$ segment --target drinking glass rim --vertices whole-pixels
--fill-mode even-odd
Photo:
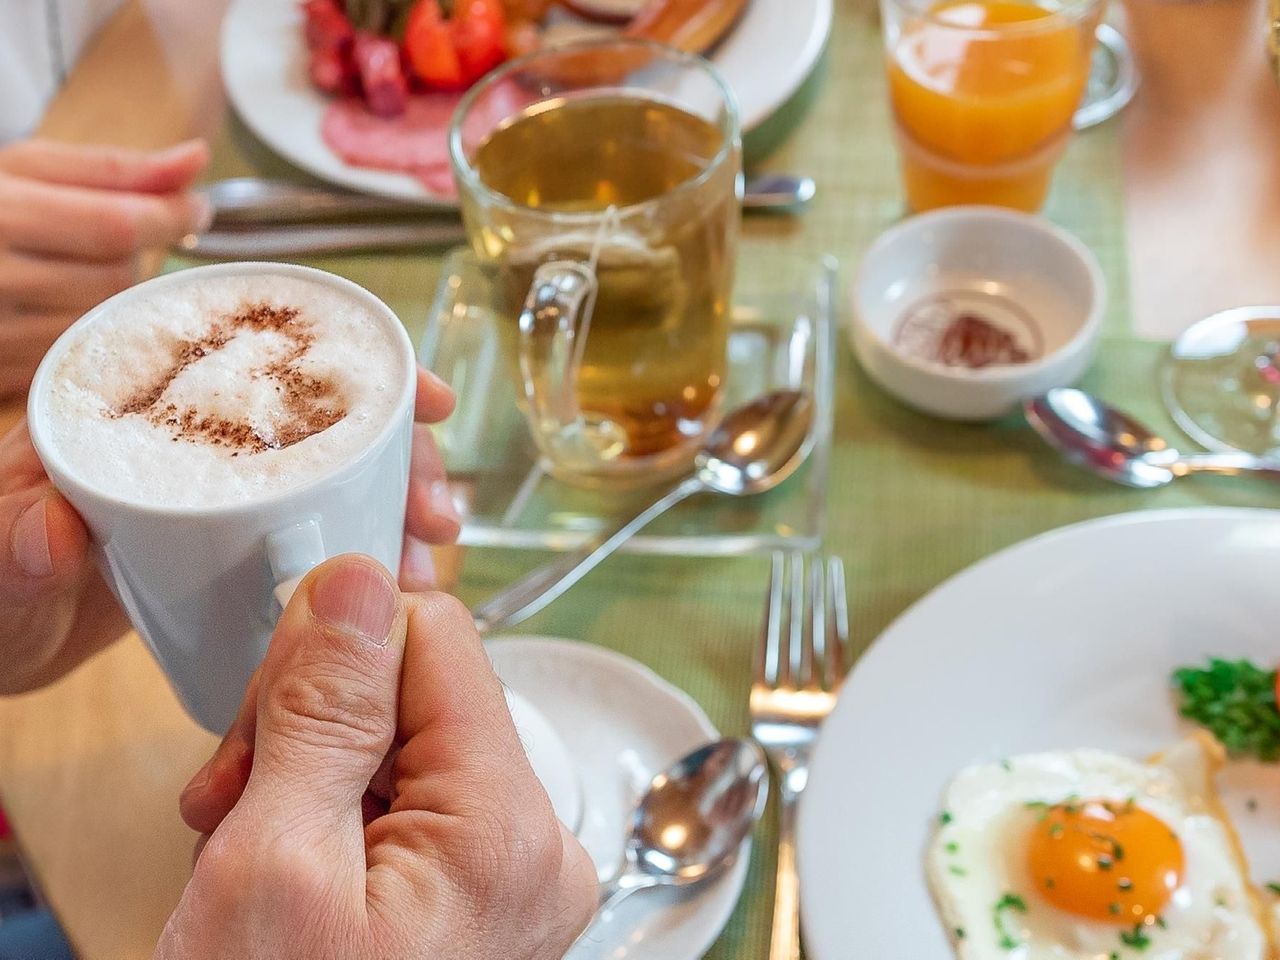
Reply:
[[[978,36],[1005,37],[1018,34],[1033,34],[1061,28],[1065,21],[1075,24],[1084,19],[1089,13],[1103,6],[1106,0],[1065,0],[1060,7],[1054,8],[1029,0],[1024,5],[1037,7],[1048,12],[1050,16],[1031,20],[1017,21],[997,25],[971,26],[947,20],[935,13],[931,8],[917,9],[913,7],[913,0],[881,0],[883,5],[894,8],[904,15],[928,22],[932,26],[943,28]]]
[[[700,171],[656,197],[617,208],[618,215],[625,217],[675,196],[701,187],[716,173],[737,149],[741,139],[739,109],[736,96],[717,68],[707,59],[658,42],[633,38],[617,37],[606,39],[590,39],[568,43],[529,53],[500,65],[480,80],[465,93],[455,109],[449,126],[448,145],[451,164],[455,173],[467,188],[483,197],[488,204],[527,215],[532,214],[560,220],[589,222],[598,219],[603,211],[558,211],[522,204],[485,183],[465,154],[462,142],[463,120],[481,94],[534,61],[552,54],[616,47],[647,49],[670,61],[675,61],[699,70],[713,82],[723,101],[730,129],[714,155]]]

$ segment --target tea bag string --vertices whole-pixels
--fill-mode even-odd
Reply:
[[[616,205],[610,204],[603,212],[592,244],[587,263],[587,268],[596,281],[593,285],[584,305],[580,328],[576,341],[570,375],[576,383],[584,356],[599,287],[598,268],[601,252],[610,234],[621,229],[621,220]]]

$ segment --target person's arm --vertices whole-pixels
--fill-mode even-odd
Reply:
[[[126,618],[89,555],[89,536],[79,515],[54,489],[33,449],[25,422],[0,439],[0,665],[0,695],[24,692],[54,681],[122,635],[129,628]],[[435,586],[428,545],[453,542],[460,526],[448,498],[443,467],[427,425],[443,419],[452,409],[455,398],[447,386],[430,374],[420,370],[405,535],[400,574],[405,589],[425,589]]]
[[[590,919],[596,904],[596,872],[576,839],[559,823],[524,754],[502,692],[465,607],[442,595],[400,596],[389,574],[370,559],[351,555],[329,561],[308,575],[289,604],[232,730],[183,794],[181,810],[189,826],[201,833],[194,873],[157,947],[155,960],[213,960],[228,957],[270,957],[274,960],[376,960],[390,956],[461,960],[559,960]]]

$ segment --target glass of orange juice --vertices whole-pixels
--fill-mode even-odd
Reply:
[[[953,204],[992,204],[1033,212],[1043,206],[1054,167],[1072,134],[1072,117],[1084,93],[1103,0],[881,0],[890,92],[908,204],[916,212]]]

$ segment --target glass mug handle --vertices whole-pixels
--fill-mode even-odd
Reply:
[[[626,450],[626,435],[622,426],[602,415],[581,409],[577,394],[578,374],[598,287],[596,275],[588,265],[577,261],[560,260],[547,262],[537,267],[519,319],[519,364],[530,427],[540,450],[555,464],[576,471],[587,470],[615,459]]]

